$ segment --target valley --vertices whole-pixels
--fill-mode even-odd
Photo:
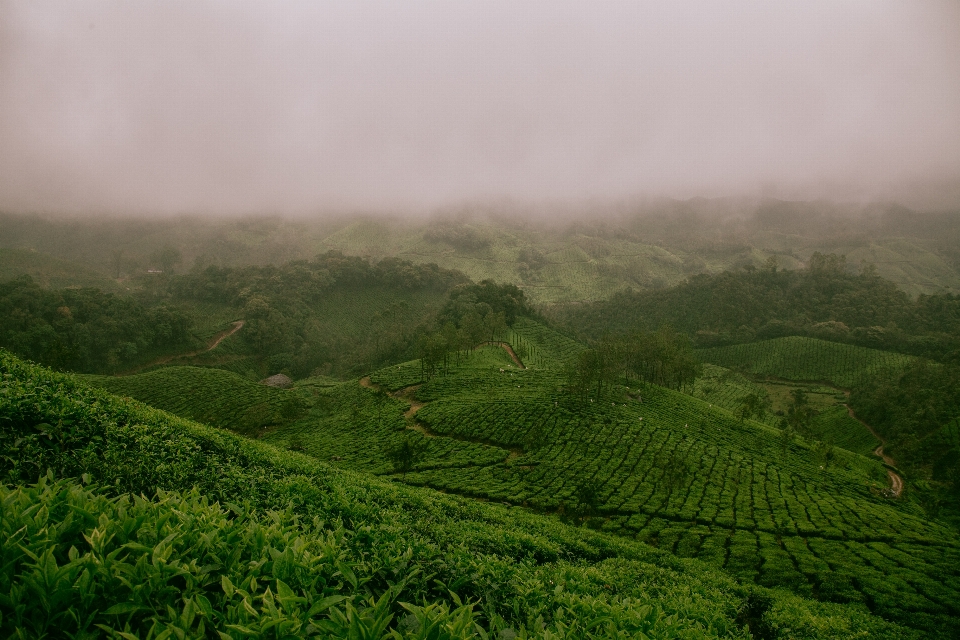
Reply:
[[[593,274],[566,275],[565,293],[547,299],[525,275],[515,284],[482,279],[455,260],[433,264],[383,255],[379,261],[329,250],[313,258],[275,265],[215,266],[127,281],[130,289],[53,289],[22,276],[0,285],[0,313],[8,314],[0,414],[7,452],[3,465],[11,526],[39,508],[62,515],[64,499],[97,516],[134,564],[136,553],[161,553],[165,538],[198,550],[238,526],[265,527],[277,542],[242,550],[247,566],[222,559],[210,565],[217,587],[189,564],[194,551],[178,546],[185,599],[168,611],[203,610],[202,623],[250,629],[275,622],[314,636],[362,622],[436,619],[468,638],[479,628],[533,634],[536,629],[590,638],[587,617],[605,612],[604,636],[619,628],[667,635],[666,616],[695,637],[953,637],[960,629],[960,504],[955,500],[960,406],[956,361],[960,315],[955,295],[941,292],[911,298],[866,266],[848,267],[845,256],[815,253],[791,272],[774,261],[688,277],[678,283],[580,297],[575,282],[595,283]],[[56,542],[33,520],[10,548],[9,585],[38,570],[39,551],[76,573],[109,549],[86,542]],[[329,545],[332,535],[339,550],[322,590],[276,564],[269,575],[242,568],[302,545]],[[119,591],[103,572],[97,606],[146,623],[161,591]],[[423,242],[472,242],[472,226],[447,226]],[[58,615],[103,615],[63,595]],[[532,584],[527,596],[493,597],[507,585]],[[23,607],[10,609],[20,624],[47,629]],[[164,538],[136,529],[153,517]],[[205,522],[191,539],[184,513]],[[60,374],[22,361],[22,356],[66,370]],[[311,607],[273,606],[282,596]],[[354,233],[348,225],[331,237],[340,242]],[[264,384],[275,373],[286,375],[279,387]],[[502,264],[528,269],[505,253]],[[32,587],[16,587],[22,603]]]

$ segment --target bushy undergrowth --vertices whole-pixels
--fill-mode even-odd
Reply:
[[[523,512],[461,500],[335,470],[301,455],[284,452],[123,400],[0,353],[0,441],[3,445],[0,473],[10,486],[3,491],[0,629],[5,637],[301,637],[307,635],[362,638],[401,637],[607,637],[617,635],[661,637],[746,637],[748,627],[760,637],[905,637],[913,634],[852,607],[815,603],[788,594],[743,586],[697,563],[680,560],[637,543],[571,527]],[[74,482],[35,481],[48,474],[93,482],[95,491]]]

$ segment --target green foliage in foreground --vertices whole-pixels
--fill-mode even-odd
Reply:
[[[830,383],[837,387],[850,388],[870,379],[900,371],[915,359],[911,356],[811,338],[793,336],[744,344],[698,350],[697,354],[703,361],[760,376],[768,376],[799,381],[821,381]]]
[[[781,592],[741,586],[719,573],[630,541],[558,524],[556,520],[382,482],[329,467],[314,460],[181,419],[105,393],[0,353],[0,440],[3,444],[0,473],[13,487],[2,490],[3,564],[0,568],[0,629],[6,637],[35,637],[45,631],[57,637],[295,637],[310,635],[359,638],[400,637],[580,637],[647,636],[668,638],[746,637],[745,623],[759,636],[801,638],[916,637],[911,631],[885,622],[856,607],[816,603]],[[68,483],[22,486],[50,470],[59,477],[85,477],[99,488],[93,492]],[[155,499],[133,498],[126,494],[156,495]]]

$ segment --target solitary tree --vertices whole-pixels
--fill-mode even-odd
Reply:
[[[405,475],[409,471],[422,459],[424,452],[423,442],[415,442],[413,438],[409,436],[397,443],[386,451],[386,457],[390,460],[394,467],[395,471],[400,472]]]
[[[761,420],[765,412],[765,408],[762,398],[756,393],[752,393],[741,398],[740,405],[736,411],[741,423],[746,419],[756,417]]]
[[[789,425],[797,432],[806,437],[810,435],[810,428],[812,419],[816,412],[810,405],[806,393],[803,389],[799,388],[790,392],[793,399],[787,410],[786,418]]]
[[[173,268],[182,262],[182,254],[177,249],[167,246],[151,255],[153,261],[157,264],[164,273],[168,273],[172,272]]]
[[[119,279],[121,275],[122,264],[124,251],[120,248],[119,250],[113,251],[111,255],[111,265],[116,278]]]
[[[783,419],[780,424],[781,430],[780,442],[781,450],[781,454],[785,456],[790,446],[794,441],[796,433],[792,425],[785,419]]]
[[[575,497],[577,501],[576,508],[576,514],[581,520],[596,514],[600,505],[600,490],[597,484],[592,480],[585,480],[578,485],[575,491]]]

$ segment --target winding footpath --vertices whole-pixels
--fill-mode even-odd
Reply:
[[[522,362],[509,343],[501,341],[487,341],[480,344],[476,347],[490,345],[499,346],[503,348],[520,369],[526,369],[525,365]]]
[[[893,458],[884,452],[885,439],[880,436],[871,426],[856,416],[850,405],[844,405],[850,417],[856,420],[870,431],[873,436],[881,443],[872,453],[882,459],[884,463],[890,467],[895,467],[896,464]],[[900,497],[904,488],[904,483],[902,478],[898,473],[887,467],[887,471],[891,484],[890,490],[892,497]]]
[[[408,403],[409,407],[403,414],[407,421],[407,428],[417,431],[429,438],[440,437],[477,444],[484,444],[509,451],[506,460],[513,460],[523,454],[523,450],[515,447],[511,448],[495,442],[449,434],[440,435],[433,432],[425,425],[416,419],[415,415],[426,403],[417,400],[415,396],[416,390],[422,385],[418,384],[407,386],[392,392],[385,392],[390,396]],[[502,347],[521,370],[526,368],[509,343],[498,341],[487,341],[476,346],[494,345]],[[372,382],[370,376],[366,376],[359,379],[359,384],[364,387],[377,390],[383,390],[380,386]]]
[[[211,351],[217,347],[223,340],[239,331],[246,324],[242,319],[231,323],[231,328],[216,334],[204,348],[190,352],[170,355],[161,357],[145,364],[117,375],[129,375],[134,374],[147,368],[167,363],[178,359],[192,357]]]

